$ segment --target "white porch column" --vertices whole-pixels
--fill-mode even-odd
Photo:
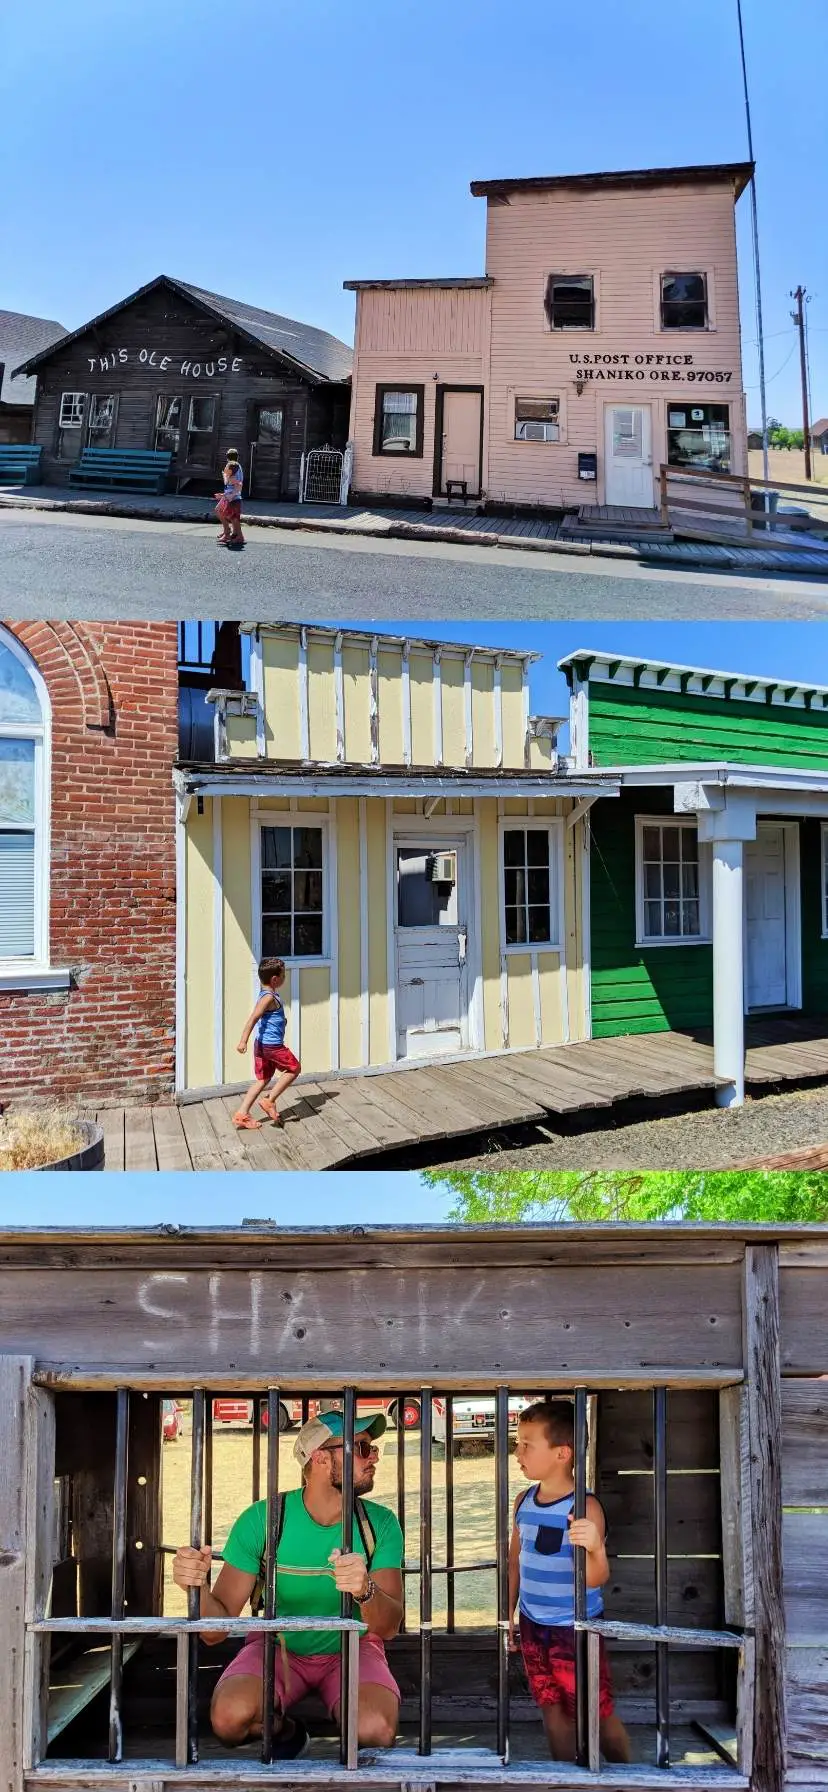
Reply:
[[[715,1103],[720,1106],[741,1105],[744,1100],[745,1068],[743,854],[744,842],[756,839],[756,800],[752,794],[726,792],[726,788],[696,787],[694,792],[700,845],[707,844],[712,848],[712,901],[714,1072],[727,1081],[715,1091]],[[688,809],[688,787],[676,787],[675,810]]]
[[[729,1080],[715,1091],[715,1103],[720,1106],[741,1105],[744,1100],[744,1072],[745,1050],[743,959],[743,841],[714,840],[712,880],[714,1073]]]

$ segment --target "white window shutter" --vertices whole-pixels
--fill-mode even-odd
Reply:
[[[0,959],[8,958],[33,957],[35,949],[34,926],[35,855],[33,833],[16,832],[0,832]]]

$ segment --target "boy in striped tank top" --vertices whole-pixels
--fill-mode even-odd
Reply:
[[[541,1400],[525,1408],[519,1419],[516,1456],[520,1468],[533,1485],[515,1498],[509,1556],[510,1650],[522,1649],[531,1695],[541,1709],[551,1754],[557,1760],[575,1761],[575,1547],[586,1550],[587,1618],[599,1619],[604,1609],[600,1589],[610,1576],[605,1544],[606,1523],[603,1509],[592,1493],[587,1494],[585,1519],[574,1519],[574,1408],[568,1400]],[[603,1637],[599,1638],[599,1690],[600,1745],[607,1761],[628,1763],[631,1753],[627,1732],[614,1711],[611,1681]],[[515,1607],[519,1607],[519,1644],[515,1636]]]

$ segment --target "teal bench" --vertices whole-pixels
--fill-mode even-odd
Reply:
[[[0,445],[0,485],[14,485],[39,483],[41,478],[42,446],[30,444],[4,444]]]
[[[145,490],[160,492],[165,491],[173,458],[170,452],[87,447],[83,451],[77,464],[69,473],[69,484]]]
[[[109,1642],[95,1643],[78,1654],[62,1659],[51,1668],[47,1722],[47,1742],[51,1743],[110,1682],[111,1654]],[[141,1638],[125,1637],[123,1644],[123,1662],[130,1660],[140,1646]]]

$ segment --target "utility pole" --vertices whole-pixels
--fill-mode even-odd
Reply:
[[[808,295],[801,283],[791,295],[797,303],[797,310],[792,314],[799,336],[804,448],[805,470],[805,481],[810,481],[812,476],[811,467],[811,455],[807,363],[805,330],[804,307],[808,300]]]
[[[751,166],[750,186],[756,316],[763,455],[763,479],[765,487],[765,507],[768,508],[769,462],[767,405],[765,371],[758,218],[752,125],[741,0],[736,0],[736,5],[744,99],[748,155]]]

